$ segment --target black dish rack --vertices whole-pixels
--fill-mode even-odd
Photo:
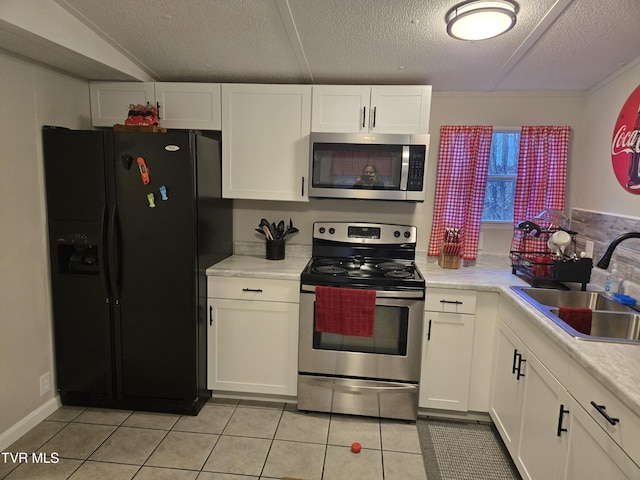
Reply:
[[[548,251],[511,251],[510,256],[513,274],[522,276],[526,280],[534,287],[548,285],[556,287],[567,288],[563,283],[581,283],[581,290],[585,290],[590,280],[593,263],[591,258],[577,258],[575,254],[575,232],[567,231],[572,236],[573,256],[564,255],[560,256]],[[514,237],[521,236],[521,244],[526,248],[527,243],[530,243],[531,237],[517,228],[514,232]],[[538,241],[537,246],[542,238],[545,244],[548,239],[556,230],[543,230],[539,237],[535,237]]]

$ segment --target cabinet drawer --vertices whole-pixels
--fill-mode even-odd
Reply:
[[[631,457],[633,461],[640,465],[640,418],[595,379],[583,368],[574,361],[571,362],[571,373],[568,381],[569,391],[577,401],[617,444]],[[618,419],[613,426],[598,409],[591,403],[592,401],[604,409],[604,413],[613,419]]]
[[[425,310],[429,311],[453,313],[475,314],[476,298],[477,292],[472,290],[449,289],[431,288],[427,287],[425,297]]]
[[[252,300],[299,303],[299,295],[300,285],[298,281],[292,280],[278,280],[258,278],[234,277],[223,277],[209,276],[207,296],[210,298],[218,298]]]

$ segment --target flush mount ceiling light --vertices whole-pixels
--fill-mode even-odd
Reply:
[[[460,3],[448,11],[445,17],[447,25],[447,33],[453,38],[472,41],[492,38],[507,32],[515,25],[518,8],[517,4],[508,0],[471,0]]]

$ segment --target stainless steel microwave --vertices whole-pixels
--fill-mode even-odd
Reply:
[[[310,140],[309,198],[329,198],[387,200],[421,202],[425,201],[425,175],[429,141],[429,135],[377,134],[371,133],[311,133]]]

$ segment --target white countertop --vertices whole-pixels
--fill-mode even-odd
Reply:
[[[509,287],[515,285],[527,285],[523,280],[512,274],[510,268],[485,266],[465,267],[457,269],[442,269],[436,263],[418,259],[416,263],[425,279],[427,288],[451,288],[498,292],[520,308],[523,313],[552,341],[564,350],[633,411],[640,412],[640,345],[579,340],[571,336],[515,293]],[[300,274],[310,259],[304,256],[290,256],[283,260],[266,260],[263,256],[241,255],[234,255],[207,269],[207,275],[222,276],[299,280]]]
[[[290,256],[282,260],[267,260],[264,256],[242,255],[233,255],[210,267],[206,271],[206,275],[211,276],[246,277],[291,280],[299,280],[301,273],[309,260],[309,257],[302,257]]]

